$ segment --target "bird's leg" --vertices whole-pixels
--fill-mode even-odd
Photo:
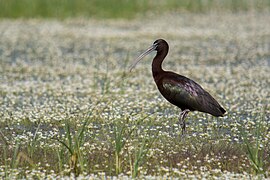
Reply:
[[[185,122],[185,118],[190,111],[189,109],[186,109],[180,113],[179,118],[179,125],[181,126],[182,132],[182,136],[184,134],[186,126]]]

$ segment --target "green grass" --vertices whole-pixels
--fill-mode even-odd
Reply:
[[[100,178],[106,179],[123,177],[148,179],[159,178],[228,179],[269,178],[270,155],[269,62],[270,23],[265,23],[269,18],[269,13],[248,13],[234,14],[190,14],[186,15],[172,14],[147,19],[114,21],[97,21],[77,20],[63,21],[37,20],[5,20],[0,22],[0,77],[0,155],[0,178],[13,179],[57,179],[78,176],[83,179]],[[169,42],[170,51],[164,63],[164,69],[171,70],[192,78],[209,91],[227,110],[226,116],[218,118],[198,112],[190,112],[186,120],[187,124],[186,135],[183,137],[177,123],[180,110],[169,103],[158,92],[151,74],[151,63],[154,53],[150,55],[140,62],[132,72],[127,71],[135,58],[157,38],[162,35]]]
[[[267,171],[264,160],[266,155],[266,159],[270,159],[270,154],[265,152],[267,152],[267,147],[268,145],[263,142],[262,139],[263,139],[262,135],[266,133],[267,129],[267,128],[262,126],[263,122],[265,122],[266,121],[265,116],[265,111],[263,108],[261,118],[258,119],[255,124],[255,128],[250,136],[251,136],[253,140],[248,140],[250,139],[247,134],[247,132],[243,129],[241,130],[243,134],[243,139],[246,146],[246,153],[255,174],[263,174],[265,178],[267,177],[266,172],[267,174]]]
[[[186,12],[192,12],[197,13],[215,11],[229,11],[234,12],[254,10],[256,11],[269,10],[270,4],[269,0],[262,0],[258,1],[254,0],[230,0],[226,1],[218,0],[163,0],[156,1],[152,0],[111,0],[110,1],[104,0],[90,0],[92,1],[84,0],[0,0],[0,5],[1,9],[0,13],[0,17],[5,18],[17,18],[21,17],[26,18],[57,18],[61,19],[71,17],[83,17],[106,18],[132,18],[137,16],[146,14],[150,12],[158,14],[165,12],[177,11]]]
[[[68,156],[69,158],[70,171],[76,175],[74,176],[77,176],[82,172],[85,170],[85,157],[83,157],[83,153],[81,149],[81,148],[85,142],[85,135],[84,135],[86,127],[88,124],[88,119],[85,119],[84,122],[80,128],[76,132],[72,133],[71,130],[71,123],[67,120],[66,119],[64,130],[65,132],[65,136],[64,140],[59,139],[55,139],[63,145],[64,149],[68,150],[69,154]],[[66,161],[66,157],[60,154],[59,157],[59,161],[60,163],[59,166],[62,170],[61,165]],[[60,152],[64,152],[62,151],[58,151],[58,155]]]

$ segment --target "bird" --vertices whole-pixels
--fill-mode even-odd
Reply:
[[[185,119],[189,112],[193,111],[197,111],[210,114],[216,117],[222,117],[226,112],[226,110],[205,90],[196,82],[184,76],[171,71],[166,71],[162,69],[162,64],[169,51],[169,46],[167,42],[163,39],[158,39],[145,51],[135,59],[134,63],[130,67],[130,73],[137,63],[147,55],[156,50],[156,55],[152,61],[152,73],[153,77],[158,89],[163,97],[172,104],[176,106],[181,109],[178,120],[180,126],[182,130],[182,136],[187,128],[186,127]]]

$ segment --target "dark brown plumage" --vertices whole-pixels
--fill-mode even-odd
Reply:
[[[182,128],[182,134],[185,130],[185,118],[189,111],[198,111],[207,113],[217,117],[223,116],[226,111],[219,104],[213,97],[198,84],[194,81],[184,76],[175,73],[170,71],[164,71],[162,68],[162,63],[166,56],[168,52],[169,48],[168,44],[164,39],[159,39],[154,42],[152,46],[150,47],[136,59],[135,63],[132,66],[130,70],[146,55],[153,51],[158,51],[152,62],[152,73],[156,84],[160,92],[163,96],[167,100],[174,105],[178,107],[182,110],[179,117],[179,122]]]

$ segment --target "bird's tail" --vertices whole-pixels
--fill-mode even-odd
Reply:
[[[226,112],[226,110],[222,107],[220,105],[219,110],[221,111],[222,115],[220,116],[224,116],[224,115]]]

